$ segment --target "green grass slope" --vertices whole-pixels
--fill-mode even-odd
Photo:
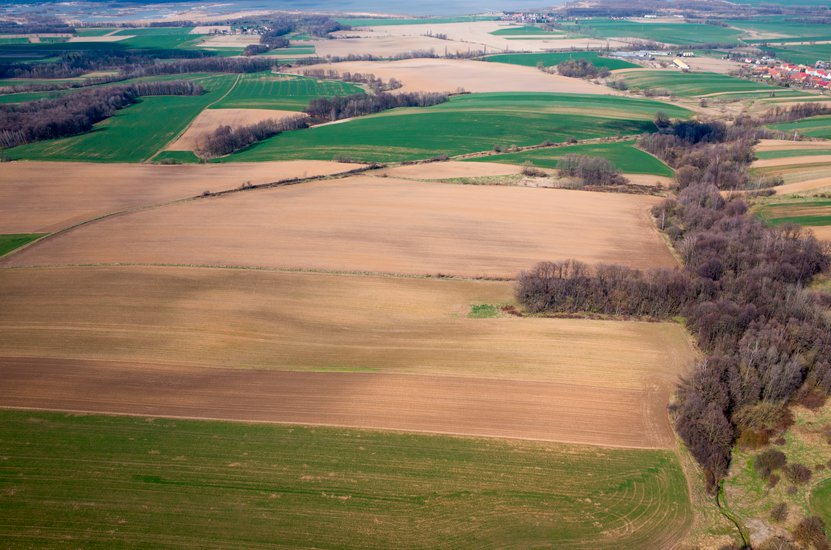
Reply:
[[[625,20],[593,19],[587,19],[571,25],[564,25],[563,28],[585,35],[601,38],[624,37],[632,37],[671,44],[684,45],[689,45],[709,43],[735,43],[743,32],[738,30],[714,25],[682,23],[650,23]]]
[[[29,144],[6,150],[9,159],[86,161],[91,162],[140,162],[148,159],[182,131],[208,105],[219,98],[230,89],[237,75],[221,75],[198,80],[207,90],[202,96],[158,96],[144,97],[138,103],[116,112],[115,116],[95,125],[92,131],[81,135]]]
[[[772,129],[787,132],[797,132],[802,135],[818,138],[831,139],[831,116],[818,116],[785,123],[769,125]]]
[[[572,138],[583,139],[605,136],[635,134],[655,129],[652,123],[656,112],[664,111],[671,116],[682,117],[690,115],[685,109],[654,101],[608,96],[587,96],[571,94],[522,93],[491,93],[456,96],[446,103],[432,107],[400,109],[329,125],[282,134],[225,158],[230,161],[255,161],[305,158],[327,160],[342,156],[363,161],[397,161],[427,158],[442,154],[455,155],[491,149],[495,145],[533,145],[544,141],[561,142]]]
[[[626,72],[621,78],[632,88],[659,90],[665,90],[676,95],[686,97],[694,97],[713,94],[778,90],[770,86],[721,74],[704,72],[700,73],[684,73],[679,71],[651,70]]]
[[[82,415],[19,411],[0,411],[0,544],[23,547],[66,546],[90,548],[136,547],[353,548],[479,548],[486,547],[663,548],[682,535],[692,519],[685,478],[672,451],[609,449],[537,442],[476,439],[327,428]]]
[[[673,173],[669,167],[657,158],[635,147],[633,141],[612,143],[588,144],[551,148],[538,149],[528,151],[479,157],[466,160],[476,162],[489,162],[515,164],[523,164],[527,162],[537,167],[550,168],[556,168],[559,160],[566,155],[575,154],[605,158],[609,160],[622,172],[637,174],[646,174],[671,177]]]
[[[354,84],[330,80],[321,80],[289,75],[276,75],[265,73],[242,75],[239,82],[227,96],[211,107],[214,108],[249,108],[289,110],[302,111],[313,98],[364,93],[363,89]]]
[[[603,67],[613,70],[627,68],[635,68],[639,66],[623,60],[601,56],[596,52],[584,51],[586,52],[548,52],[524,54],[504,54],[494,55],[483,58],[486,61],[496,62],[516,65],[536,67],[539,63],[546,67],[554,66],[564,61],[571,59],[584,59],[599,67]]]

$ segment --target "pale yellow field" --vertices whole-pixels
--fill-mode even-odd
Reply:
[[[473,186],[416,182],[368,176],[355,177],[184,202],[105,219],[43,241],[4,260],[7,265],[48,265],[116,263],[210,265],[420,274],[445,274],[509,278],[543,260],[577,258],[590,263],[620,263],[641,268],[677,265],[653,225],[647,209],[659,201],[657,197],[549,189],[491,186]]]
[[[242,47],[261,43],[259,35],[217,35],[208,37],[199,44],[199,47],[209,49],[214,48]]]
[[[113,212],[198,195],[206,190],[217,191],[237,188],[246,182],[260,184],[291,178],[330,174],[346,171],[359,166],[325,161],[287,161],[279,162],[228,164],[181,165],[172,166],[137,164],[106,164],[59,162],[22,162],[0,163],[0,233],[18,233],[49,232]]]
[[[470,60],[434,59],[410,59],[389,62],[369,61],[349,62],[301,68],[312,68],[333,69],[340,72],[371,73],[385,80],[395,78],[401,81],[405,86],[398,91],[454,92],[460,89],[474,93],[516,91],[572,93],[609,95],[613,92],[610,88],[592,83],[585,80],[544,73],[533,67],[526,67],[501,63],[494,63]]]
[[[165,149],[169,150],[190,151],[198,151],[206,137],[220,127],[226,125],[235,128],[253,124],[271,119],[279,119],[300,117],[304,119],[307,115],[293,111],[288,111],[265,109],[205,109],[194,119],[183,134]]]
[[[407,25],[397,25],[366,27],[334,34],[337,36],[358,36],[365,40],[364,44],[380,43],[391,38],[407,44],[409,40],[430,34],[445,34],[448,40],[441,40],[451,49],[455,47],[475,51],[485,51],[489,53],[497,53],[507,51],[542,51],[554,49],[566,50],[571,48],[586,49],[603,49],[608,45],[612,47],[624,45],[625,40],[615,39],[565,38],[561,35],[555,35],[550,38],[543,39],[511,40],[504,36],[490,34],[491,32],[512,26],[508,23],[497,21],[478,21],[474,22],[445,23],[439,24],[434,23]],[[336,48],[341,52],[346,51],[345,46],[333,44],[328,47]],[[376,49],[378,55],[391,55],[380,49]],[[324,45],[327,41],[317,43]],[[522,38],[516,35],[511,38]],[[334,41],[328,41],[337,43],[339,39]]]
[[[696,357],[682,328],[677,324],[520,318],[473,319],[466,317],[471,304],[511,302],[511,283],[190,268],[96,268],[0,269],[4,306],[0,311],[0,370],[6,382],[0,405],[143,413],[150,407],[159,414],[332,424],[533,438],[607,445],[668,447],[675,445],[665,408],[671,389]],[[157,382],[169,378],[187,386],[176,392],[162,392]],[[52,374],[33,385],[31,376],[46,369]],[[308,374],[266,374],[264,369]]]

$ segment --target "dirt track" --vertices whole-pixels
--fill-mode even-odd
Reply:
[[[670,447],[675,442],[662,407],[646,411],[643,407],[655,400],[648,390],[634,391],[553,383],[366,373],[304,373],[254,370],[218,369],[64,360],[0,358],[0,378],[4,379],[0,406],[142,415],[345,426],[481,436],[518,438],[632,447]]]
[[[5,260],[4,265],[64,265],[122,263],[235,266],[419,274],[449,274],[469,276],[510,277],[540,261],[573,258],[592,263],[613,261],[640,268],[677,265],[650,220],[648,208],[661,199],[654,197],[561,190],[424,183],[357,175],[343,180],[315,182],[297,186],[198,200],[129,214],[86,225],[25,250]]]
[[[329,174],[347,171],[359,166],[325,161],[288,161],[256,163],[188,165],[103,164],[60,162],[13,162],[0,164],[0,233],[50,232],[86,220],[112,212],[197,195],[206,190],[215,191],[237,188],[246,181],[255,184],[276,181],[282,179]]]

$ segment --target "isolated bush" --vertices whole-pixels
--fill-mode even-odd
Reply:
[[[786,479],[795,485],[800,485],[808,482],[812,476],[812,470],[803,464],[795,463],[785,465],[782,469]]]
[[[580,179],[584,183],[590,185],[621,185],[627,183],[627,181],[613,163],[607,159],[600,157],[595,157],[573,154],[569,154],[561,158],[557,164],[558,173],[561,178],[568,177]]]
[[[530,177],[546,177],[547,173],[543,170],[534,166],[529,162],[523,164],[521,173],[525,176]]]
[[[795,528],[792,534],[796,541],[806,546],[814,548],[818,550],[824,550],[830,548],[826,537],[824,520],[816,516],[810,516],[801,521]]]
[[[787,463],[787,456],[782,452],[775,449],[769,449],[756,456],[754,463],[754,467],[756,471],[761,477],[766,479],[771,475],[773,471],[783,468]]]

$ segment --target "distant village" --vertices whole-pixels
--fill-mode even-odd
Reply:
[[[740,60],[745,64],[745,68],[751,77],[762,80],[769,80],[780,85],[796,85],[806,88],[828,90],[831,83],[831,62],[819,60],[812,66],[808,65],[781,62],[773,58],[766,57],[756,58],[747,57]]]

